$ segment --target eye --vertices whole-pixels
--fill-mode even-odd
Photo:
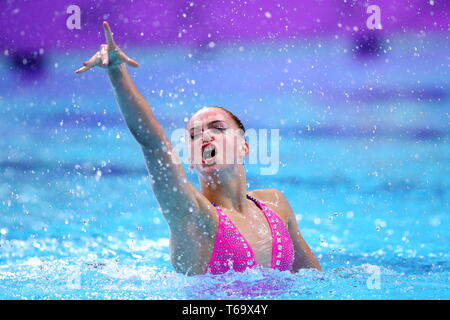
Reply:
[[[193,140],[199,137],[200,136],[201,136],[202,131],[201,129],[193,128],[195,129],[190,129],[189,132],[190,139]]]
[[[190,135],[191,140],[197,139],[197,138],[201,136],[201,134],[198,134],[200,133],[194,135],[192,132]]]

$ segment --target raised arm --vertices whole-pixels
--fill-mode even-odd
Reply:
[[[115,92],[116,99],[120,107],[121,112],[130,131],[142,148],[148,170],[151,177],[152,188],[170,227],[174,228],[183,223],[187,215],[194,214],[199,211],[199,201],[200,193],[187,179],[186,174],[169,140],[159,123],[155,118],[151,108],[137,89],[127,71],[125,63],[137,67],[138,63],[127,56],[114,42],[112,33],[108,23],[104,21],[103,25],[107,43],[100,46],[100,50],[92,58],[85,62],[83,67],[77,70],[78,74],[96,66],[107,68],[109,77]]]
[[[108,70],[109,76],[114,89],[117,100],[124,118],[130,131],[142,148],[148,170],[151,177],[152,188],[164,214],[170,226],[173,227],[184,220],[186,214],[198,210],[197,191],[187,180],[186,174],[169,140],[158,121],[156,120],[150,107],[134,85],[128,73],[124,64],[117,68]]]

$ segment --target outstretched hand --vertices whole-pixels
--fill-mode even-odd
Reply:
[[[82,67],[75,71],[76,74],[81,73],[86,71],[96,66],[99,66],[105,68],[114,68],[123,63],[126,63],[134,67],[138,67],[139,65],[136,61],[130,58],[118,47],[113,38],[113,34],[107,21],[103,21],[103,26],[107,43],[107,44],[100,44],[100,50],[93,55],[90,59],[84,62]]]

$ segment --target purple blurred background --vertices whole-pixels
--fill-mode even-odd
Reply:
[[[264,110],[270,113],[270,106],[283,102],[283,111],[301,112],[304,117],[311,106],[326,113],[330,105],[342,105],[350,109],[385,103],[387,109],[393,103],[399,103],[406,109],[414,101],[418,107],[425,101],[433,104],[445,104],[448,98],[448,57],[450,21],[450,0],[298,0],[280,1],[258,0],[235,1],[198,0],[185,1],[141,0],[44,0],[36,2],[25,0],[0,1],[0,98],[7,98],[10,104],[17,97],[38,99],[40,105],[49,97],[85,96],[90,102],[94,93],[110,89],[109,81],[98,81],[99,77],[90,72],[75,78],[73,72],[105,42],[102,21],[109,21],[118,45],[141,63],[135,79],[157,105],[185,105],[183,111],[210,104],[237,105],[249,112],[262,102],[266,104]],[[365,23],[370,15],[367,11],[368,5],[377,5],[381,10],[381,30],[368,30]],[[66,12],[71,4],[80,7],[80,29],[69,29],[66,23],[72,12]],[[374,119],[390,114],[376,109]],[[109,101],[96,100],[101,105],[113,102]],[[177,104],[170,102],[173,97],[178,97]],[[367,114],[360,121],[367,121]],[[166,98],[161,92],[169,92]],[[29,91],[33,88],[43,92]]]
[[[87,48],[96,47],[104,40],[101,23],[104,19],[109,21],[117,40],[123,46],[138,46],[179,44],[202,47],[209,44],[234,43],[251,40],[268,41],[288,39],[292,40],[320,36],[346,35],[354,36],[368,31],[365,23],[369,15],[366,11],[367,5],[377,5],[381,8],[383,31],[377,32],[401,33],[405,32],[438,33],[449,33],[449,24],[450,0],[375,0],[367,1],[345,0],[295,0],[283,1],[261,0],[231,1],[201,0],[184,1],[144,0],[64,0],[52,1],[8,0],[0,2],[0,27],[1,33],[0,42],[2,50],[13,52],[20,50],[63,50],[71,48]],[[66,19],[71,15],[65,12],[72,3],[81,8],[81,30],[66,28]]]

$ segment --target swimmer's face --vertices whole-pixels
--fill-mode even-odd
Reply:
[[[221,109],[212,107],[205,107],[196,112],[189,121],[187,125],[187,139],[189,147],[189,151],[190,167],[198,170],[200,174],[206,174],[242,163],[244,158],[249,152],[248,145],[244,138],[244,134],[232,117],[228,113]]]

